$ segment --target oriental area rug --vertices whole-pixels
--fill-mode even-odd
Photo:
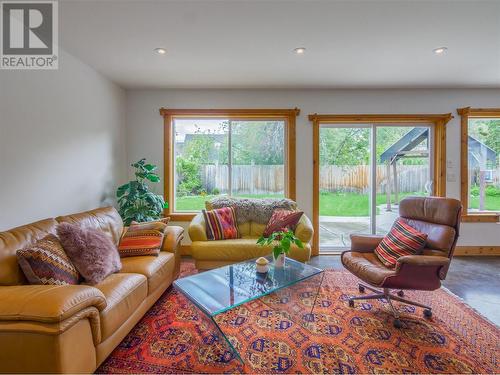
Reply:
[[[315,304],[313,313],[304,315],[300,321],[290,318],[286,313],[270,309],[261,299],[252,301],[215,317],[240,354],[245,364],[239,361],[201,316],[201,312],[184,297],[173,289],[168,289],[96,372],[102,373],[324,373],[499,373],[500,329],[480,315],[454,295],[442,288],[434,292],[405,292],[408,297],[433,307],[433,317],[428,319],[423,317],[422,309],[396,303],[401,313],[402,329],[394,329],[389,308],[383,301],[357,302],[354,308],[348,307],[347,298],[358,294],[357,279],[346,271],[327,270],[317,299],[313,302],[307,293],[295,295],[305,307]],[[183,263],[183,276],[196,272],[192,263]]]

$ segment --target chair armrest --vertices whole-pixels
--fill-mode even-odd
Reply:
[[[390,286],[390,282],[385,286],[393,288],[398,288],[403,283],[412,289],[423,290],[434,290],[440,287],[440,281],[445,279],[448,267],[450,263],[450,259],[442,256],[414,255],[399,257],[396,267],[397,274],[394,280],[396,284]]]
[[[295,236],[300,239],[303,243],[310,243],[313,237],[314,231],[314,230],[313,226],[309,218],[304,214],[303,214],[298,223],[295,230]]]
[[[398,258],[397,263],[397,269],[401,268],[402,265],[406,264],[416,266],[437,266],[439,267],[446,266],[450,263],[450,259],[446,257],[441,256],[419,255],[409,255]]]
[[[356,235],[350,234],[351,244],[351,251],[360,252],[373,252],[385,236],[371,235]]]
[[[191,241],[207,241],[206,228],[204,217],[202,213],[198,213],[192,220],[189,226],[188,231]]]
[[[60,286],[44,285],[19,285],[17,286],[4,286],[0,287],[0,321],[32,321],[44,323],[55,323],[60,322],[77,314],[81,311],[89,307],[94,307],[101,311],[106,308],[107,304],[104,294],[98,289],[87,285],[64,285]]]

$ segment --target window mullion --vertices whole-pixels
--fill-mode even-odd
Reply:
[[[370,185],[369,189],[370,193],[370,225],[371,235],[376,234],[376,208],[377,210],[376,203],[377,177],[376,154],[377,134],[376,136],[377,129],[376,124],[371,124],[370,128],[371,128],[370,156]]]

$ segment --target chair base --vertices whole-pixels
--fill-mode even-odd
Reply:
[[[358,284],[358,286],[360,293],[364,293],[365,289],[367,289],[374,292],[376,294],[372,294],[363,296],[358,296],[349,298],[348,302],[350,307],[354,307],[354,300],[361,300],[385,299],[389,305],[391,309],[392,314],[394,317],[393,325],[397,328],[401,328],[402,324],[399,318],[399,314],[393,305],[392,300],[415,306],[420,307],[424,309],[423,313],[426,318],[430,318],[432,315],[432,307],[413,301],[403,298],[405,293],[401,290],[397,292],[397,295],[390,293],[390,289],[385,288],[381,291],[374,288],[368,285]]]

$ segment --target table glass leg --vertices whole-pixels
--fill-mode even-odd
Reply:
[[[213,348],[209,348],[214,351],[214,355],[222,362],[228,362],[235,357],[243,364],[245,364],[239,353],[228,337],[224,334],[216,320],[212,317],[207,315],[198,309],[200,320],[200,332],[199,332],[203,339],[203,344],[207,345],[207,351],[209,346],[213,346]]]

